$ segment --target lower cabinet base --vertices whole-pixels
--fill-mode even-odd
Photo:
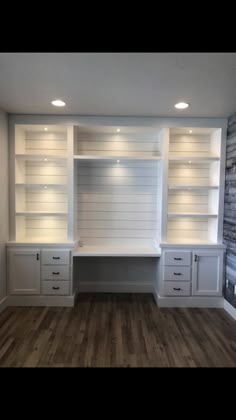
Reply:
[[[71,295],[73,296],[8,296],[6,299],[6,306],[44,306],[73,307],[74,305],[75,299],[75,295]]]
[[[195,297],[191,296],[186,298],[184,297],[163,297],[155,293],[154,298],[156,302],[159,307],[178,307],[207,308],[223,308],[224,306],[224,298],[222,297]]]

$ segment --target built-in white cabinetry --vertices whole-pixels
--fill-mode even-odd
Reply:
[[[161,257],[158,293],[162,296],[184,297],[221,296],[223,249],[222,241],[225,137],[226,121],[222,120],[146,118],[112,118],[36,116],[11,116],[10,121],[10,225],[9,262],[14,245],[18,249],[32,246],[40,249],[40,261],[36,260],[40,273],[39,287],[34,285],[35,277],[32,288],[28,287],[28,281],[34,268],[30,259],[26,277],[18,281],[16,263],[9,271],[9,292],[24,294],[24,290],[33,290],[43,298],[70,297],[74,294],[73,277],[73,258],[82,257]],[[28,264],[17,262],[22,267]]]
[[[221,296],[222,294],[223,265],[223,257],[222,252],[209,250],[194,250],[193,253],[192,278],[192,294],[195,296]]]
[[[191,296],[192,297],[202,296],[207,297],[218,296],[222,296],[223,273],[224,247],[216,249],[209,248],[199,249],[193,247],[192,249],[173,249],[166,247],[162,250],[161,265],[161,277],[159,280],[159,293],[161,297]]]
[[[40,295],[40,249],[35,249],[13,248],[8,250],[7,256],[8,258],[8,291],[10,295]]]
[[[70,250],[56,250],[43,250],[42,253],[41,264],[42,292],[43,295],[68,295],[70,291],[70,269],[71,271],[70,262]]]
[[[166,240],[168,243],[205,244],[217,244],[222,235],[221,204],[219,199],[220,195],[221,178],[222,133],[222,129],[196,128],[171,128],[169,132],[168,175],[168,197],[167,216],[168,214]]]
[[[73,296],[72,275],[73,268],[71,264],[71,250],[46,246],[41,244],[36,250],[34,248],[22,246],[18,243],[16,247],[9,245],[7,254],[8,260],[8,287],[9,295],[38,295],[42,298],[45,296]]]
[[[72,135],[72,128],[58,125],[18,125],[15,126],[15,135],[14,150],[12,150],[15,163],[13,167],[14,173],[14,194],[11,194],[12,200],[14,204],[14,219],[11,225],[11,237],[17,241],[62,242],[68,240],[68,196],[70,173],[73,170],[72,165],[68,166],[69,152],[69,145]]]

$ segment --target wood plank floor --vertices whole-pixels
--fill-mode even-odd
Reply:
[[[182,309],[158,308],[151,295],[135,294],[80,294],[74,308],[36,307],[10,307],[0,314],[0,367],[7,367],[236,367],[236,322],[222,309]]]

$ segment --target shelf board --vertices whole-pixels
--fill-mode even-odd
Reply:
[[[68,214],[67,212],[51,212],[41,211],[43,212],[35,211],[20,211],[15,213],[16,216],[64,216]]]
[[[67,186],[67,184],[46,184],[48,183],[42,184],[36,184],[20,183],[16,183],[15,186],[18,187],[33,188],[44,189],[45,185],[48,188],[61,188],[65,189]]]
[[[174,156],[169,156],[169,161],[173,161],[188,162],[188,161],[195,162],[206,162],[219,161],[220,159],[220,157],[216,156],[201,156],[203,157],[187,156],[182,157],[180,156],[176,156],[172,155]]]
[[[209,213],[168,213],[168,218],[181,218],[185,217],[194,218],[213,218],[217,217],[217,214]]]
[[[28,154],[15,154],[15,158],[25,160],[42,161],[46,160],[45,159],[49,161],[63,161],[67,160],[67,156],[62,156],[43,154],[44,155]]]
[[[130,161],[134,160],[134,161],[138,160],[155,161],[160,160],[163,158],[160,156],[148,156],[150,157],[144,156],[146,157],[138,156],[116,156],[96,155],[74,155],[74,159],[77,160],[105,160],[109,161],[120,160],[125,160]]]
[[[105,256],[116,257],[114,256],[121,257],[158,257],[162,254],[160,248],[148,247],[143,248],[123,247],[93,246],[86,246],[77,248],[77,250],[73,252],[73,257],[80,256]]]
[[[206,191],[210,189],[219,189],[219,187],[217,186],[192,186],[188,185],[183,186],[179,185],[169,185],[168,188],[170,190],[206,190]]]

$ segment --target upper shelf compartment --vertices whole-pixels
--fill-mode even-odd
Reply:
[[[205,162],[218,161],[220,158],[221,130],[222,129],[204,128],[174,128],[170,130],[169,160],[171,161],[175,160],[185,162],[190,160],[196,163],[199,162]]]
[[[74,150],[74,158],[78,160],[80,159],[87,160],[105,160],[120,159],[133,160],[157,160],[161,158],[161,134],[159,128],[147,127],[126,127],[104,126],[84,126],[80,127],[76,127],[75,133]]]
[[[45,126],[39,125],[16,125],[15,130],[16,130],[15,141],[15,156],[20,159],[38,160],[39,158],[44,159],[60,159],[67,157],[67,127],[63,126],[57,126],[49,125]]]

